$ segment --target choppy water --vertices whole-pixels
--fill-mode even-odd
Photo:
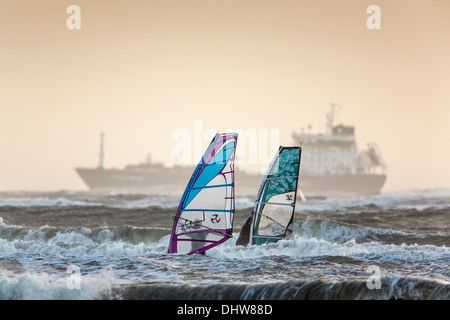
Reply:
[[[234,238],[202,255],[188,256],[167,254],[172,218],[180,198],[137,194],[76,192],[72,191],[50,192],[0,192],[0,299],[393,299],[450,299],[450,189],[437,189],[385,193],[380,196],[368,198],[314,200],[297,203],[293,236],[274,244],[259,246],[236,247],[235,243],[240,227],[249,215],[254,200],[250,198],[237,198]]]

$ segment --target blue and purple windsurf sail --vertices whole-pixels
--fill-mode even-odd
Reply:
[[[234,203],[235,199],[234,190],[234,160],[238,134],[218,134],[213,139],[196,168],[188,184],[182,197],[174,220],[168,252],[187,254],[202,253],[226,241],[231,237],[235,208]]]

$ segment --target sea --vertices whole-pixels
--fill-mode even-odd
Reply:
[[[450,188],[384,192],[374,197],[311,199],[297,200],[292,234],[277,243],[244,247],[235,245],[241,227],[251,212],[254,199],[246,196],[236,198],[233,238],[201,255],[168,254],[167,250],[174,216],[181,196],[118,192],[64,191],[41,192],[27,191],[0,191],[0,299],[5,300],[231,300],[356,300],[450,300]]]

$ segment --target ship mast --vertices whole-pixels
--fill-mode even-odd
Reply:
[[[341,106],[337,104],[333,103],[331,103],[331,109],[329,113],[327,113],[326,117],[327,121],[327,125],[328,133],[331,135],[333,131],[334,121],[335,113],[335,109],[337,108],[341,108]]]
[[[102,132],[101,131],[100,137],[100,141],[99,158],[99,163],[98,167],[102,169],[103,169],[104,165],[104,138],[105,134]]]

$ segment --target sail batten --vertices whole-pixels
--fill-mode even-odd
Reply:
[[[214,188],[228,186],[234,186],[234,184],[223,184],[219,185],[214,185],[210,186],[198,187],[189,188],[189,190],[203,189],[208,188]]]
[[[272,202],[258,202],[256,203],[264,204],[268,204],[283,205],[290,206],[294,206],[296,205],[292,203],[288,203]]]
[[[202,253],[222,243],[231,237],[235,209],[234,182],[234,158],[237,140],[237,134],[216,134],[201,159],[189,181],[181,200],[174,220],[168,252],[187,254]]]
[[[190,211],[203,212],[207,211],[214,212],[234,212],[234,208],[233,210],[229,209],[231,210],[212,209],[182,209],[184,210],[180,210],[180,212],[186,212]]]
[[[287,179],[287,178],[294,179],[299,177],[297,176],[285,176],[283,177],[269,177],[265,180],[272,180]]]

